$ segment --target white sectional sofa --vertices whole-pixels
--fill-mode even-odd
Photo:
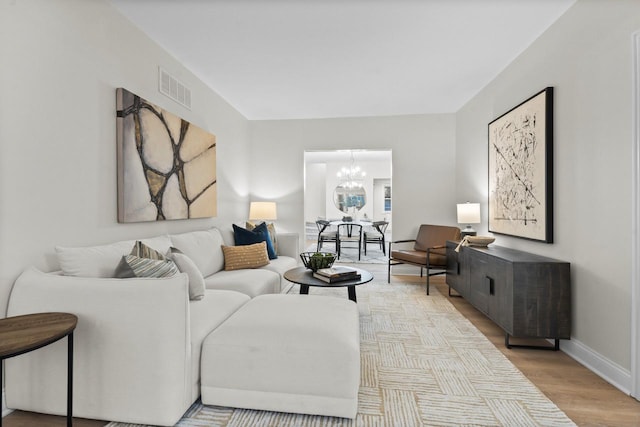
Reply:
[[[131,250],[135,240],[84,248],[56,248],[62,272],[44,273],[30,267],[16,280],[9,300],[7,316],[53,311],[69,312],[78,316],[78,325],[74,335],[74,382],[73,413],[76,417],[156,425],[174,425],[200,394],[200,359],[202,343],[208,335],[252,298],[263,294],[284,293],[290,286],[281,275],[287,270],[298,265],[298,236],[294,234],[278,234],[278,258],[262,269],[225,271],[221,245],[233,245],[233,232],[214,229],[143,239],[144,243],[162,253],[175,246],[192,259],[204,277],[206,285],[205,297],[200,300],[189,300],[189,278],[184,272],[168,278],[144,278],[116,279],[110,277],[120,258]],[[44,348],[6,361],[6,402],[8,408],[62,415],[66,414],[66,341],[62,340]]]
[[[287,292],[292,285],[282,277],[285,271],[299,265],[298,233],[278,233],[278,258],[270,261],[269,265],[256,269],[224,271],[224,257],[221,245],[233,246],[235,244],[232,230],[213,228],[207,230],[160,236],[140,240],[148,246],[164,254],[174,245],[192,259],[204,277],[207,289],[222,289],[233,290],[244,293],[252,297],[264,293]],[[63,275],[81,277],[99,277],[104,278],[113,277],[114,270],[123,254],[128,254],[136,240],[128,240],[105,245],[89,247],[56,247],[57,256]],[[278,273],[277,280],[272,273]]]

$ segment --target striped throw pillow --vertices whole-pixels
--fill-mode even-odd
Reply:
[[[265,241],[254,244],[237,246],[226,246],[222,245],[222,249],[224,254],[225,266],[226,271],[242,269],[248,269],[257,268],[270,264]]]
[[[160,278],[173,276],[179,272],[178,268],[173,261],[165,259],[161,260],[157,260],[139,257],[135,255],[125,255],[121,260],[116,269],[116,273],[115,277],[119,278],[140,277]]]
[[[178,268],[173,261],[168,259],[161,253],[149,247],[140,241],[136,241],[129,255],[123,256],[116,268],[114,276],[117,278],[148,277],[156,278],[173,276],[179,272]]]

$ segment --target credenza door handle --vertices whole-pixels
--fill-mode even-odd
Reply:
[[[495,291],[494,283],[494,279],[489,276],[485,276],[485,280],[487,285],[488,290],[490,295],[494,295]]]

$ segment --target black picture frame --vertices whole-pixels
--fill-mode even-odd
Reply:
[[[489,232],[549,243],[553,243],[553,102],[554,94],[553,87],[547,87],[492,121],[488,125],[488,144]]]

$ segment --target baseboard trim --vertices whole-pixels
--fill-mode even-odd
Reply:
[[[618,389],[624,393],[630,395],[632,382],[631,377],[631,372],[603,356],[581,342],[573,338],[570,340],[561,340],[561,350],[574,359],[592,371]]]

